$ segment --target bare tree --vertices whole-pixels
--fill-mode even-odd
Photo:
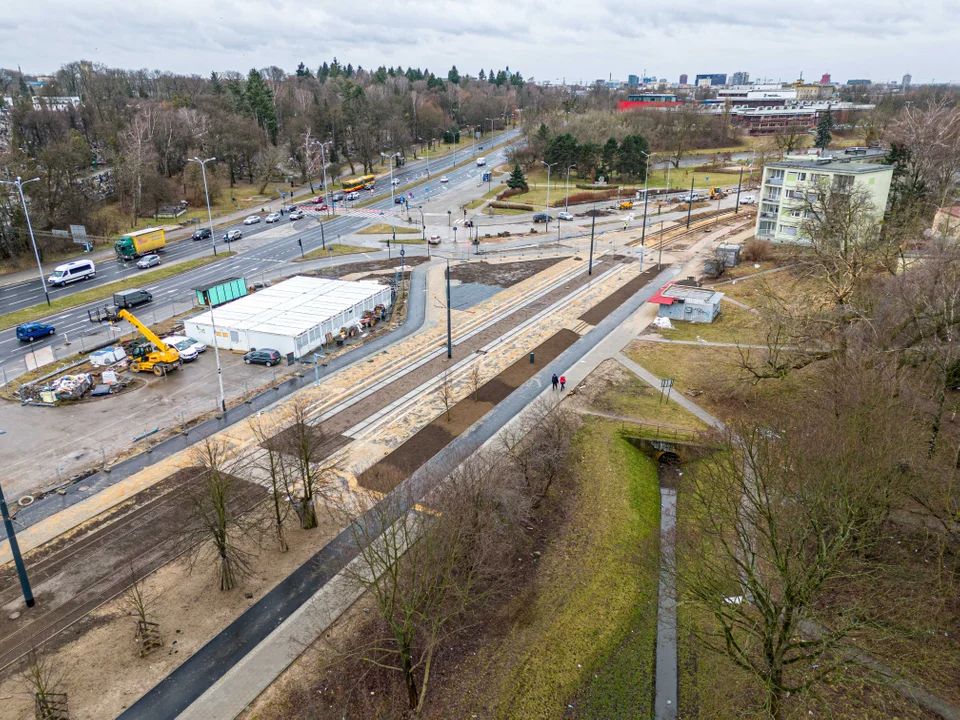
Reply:
[[[123,600],[129,612],[137,618],[137,625],[135,637],[136,641],[140,646],[140,656],[144,657],[163,646],[163,639],[158,624],[150,620],[150,610],[155,598],[149,594],[145,586],[143,578],[137,575],[135,570],[131,565],[130,572],[130,583],[123,595]]]
[[[473,365],[470,372],[470,384],[473,391],[474,399],[475,403],[479,401],[479,391],[483,385],[483,371],[482,360],[478,359]]]
[[[357,561],[346,569],[350,578],[368,591],[375,602],[378,621],[366,631],[370,642],[340,650],[342,654],[401,674],[410,711],[418,712],[423,706],[431,678],[436,652],[449,638],[471,626],[477,610],[505,591],[514,565],[511,560],[524,536],[523,529],[530,505],[522,487],[489,456],[482,456],[461,465],[425,499],[391,492],[351,525],[360,553]],[[428,508],[414,512],[413,506]]]
[[[271,502],[271,524],[281,552],[286,552],[289,548],[284,532],[284,526],[289,510],[288,494],[289,480],[289,462],[282,450],[270,441],[279,433],[268,431],[259,418],[252,418],[249,423],[262,450],[255,462],[257,470],[265,476],[270,488]]]
[[[807,135],[806,128],[796,123],[791,123],[775,134],[774,139],[777,147],[783,154],[790,154],[795,152],[803,147],[806,141]]]
[[[234,588],[240,579],[250,573],[250,552],[242,546],[240,541],[247,528],[240,520],[236,506],[237,495],[236,486],[237,476],[241,471],[238,461],[231,459],[227,444],[208,438],[194,453],[194,461],[201,470],[198,487],[192,495],[196,525],[190,534],[193,539],[205,541],[197,545],[197,557],[210,551],[216,563],[220,589],[225,591]]]
[[[450,378],[449,370],[445,370],[443,374],[441,382],[436,391],[444,406],[447,423],[451,421],[451,412],[452,408],[455,403],[454,392]]]
[[[288,496],[295,499],[295,508],[298,512],[303,530],[318,527],[316,504],[317,499],[333,502],[335,493],[334,474],[337,463],[324,461],[332,441],[320,426],[314,426],[309,421],[310,408],[306,401],[299,399],[292,406],[293,423],[286,432],[290,434],[289,445],[285,450],[294,456],[294,465],[291,471],[285,473]]]
[[[22,674],[22,678],[34,698],[34,715],[37,720],[68,720],[69,715],[67,694],[63,690],[64,677],[61,670],[48,656],[40,654],[35,650],[28,655],[26,666]]]

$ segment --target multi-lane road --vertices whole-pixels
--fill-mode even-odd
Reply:
[[[376,198],[375,202],[358,212],[347,208],[320,224],[317,214],[293,223],[285,217],[278,224],[245,226],[241,223],[217,229],[217,250],[226,250],[228,246],[220,240],[229,229],[241,229],[244,237],[230,246],[238,255],[143,286],[154,295],[153,306],[189,297],[193,287],[225,277],[243,277],[252,281],[263,275],[268,277],[279,268],[295,259],[305,252],[320,248],[323,241],[335,242],[338,237],[354,233],[377,218],[380,211],[387,213],[398,208],[391,199],[390,181],[378,183],[373,194],[362,192],[363,199]],[[446,215],[447,210],[458,210],[464,191],[479,196],[487,187],[481,188],[477,178],[484,170],[471,163],[453,170],[454,156],[429,160],[429,179],[426,160],[411,161],[393,175],[401,181],[397,192],[414,193],[410,203],[411,215],[419,222],[420,207],[427,216]],[[109,301],[103,300],[44,317],[41,308],[36,319],[56,326],[56,335],[33,343],[20,343],[9,329],[0,338],[0,365],[11,378],[24,370],[24,355],[39,347],[62,344],[64,333],[73,338],[91,329],[87,311]],[[97,264],[97,278],[52,291],[54,297],[65,296],[125,277],[135,276],[138,271],[133,263],[124,264],[112,260]],[[43,303],[43,290],[38,280],[0,288],[0,313]],[[194,241],[187,239],[168,245],[163,255],[165,263],[213,253],[211,240]],[[474,152],[486,155],[489,168],[503,161],[505,150],[491,151],[487,142],[487,149]],[[491,142],[500,143],[514,139],[520,132],[516,130],[499,136]],[[472,157],[471,148],[457,153],[456,163]],[[343,256],[326,261],[332,264],[355,261],[356,257]],[[406,251],[412,255],[425,252],[423,246],[407,246]],[[427,224],[446,225],[441,218],[431,217]],[[386,257],[387,253],[373,249],[370,255]],[[407,189],[403,188],[419,181],[423,183]],[[445,174],[449,182],[439,182]],[[149,314],[149,304],[142,309]],[[123,326],[124,333],[132,329]]]

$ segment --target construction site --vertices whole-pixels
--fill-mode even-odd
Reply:
[[[726,208],[623,232],[620,226],[559,241],[539,240],[523,247],[486,242],[483,254],[437,252],[416,262],[342,265],[337,280],[294,278],[178,320],[176,326],[237,364],[240,353],[268,347],[281,351],[282,366],[261,371],[225,396],[209,396],[183,423],[124,449],[127,440],[92,439],[104,456],[69,482],[18,504],[22,485],[13,500],[19,545],[29,572],[37,607],[25,609],[8,542],[2,544],[0,640],[0,717],[30,715],[34,701],[16,689],[19,674],[38,648],[65,670],[70,717],[235,717],[298,655],[290,651],[268,668],[229,686],[230,703],[209,693],[235,664],[283,629],[282,619],[328,588],[351,557],[344,549],[350,520],[342,508],[368,508],[424,479],[428,470],[472,454],[549,388],[552,373],[575,385],[594,369],[582,359],[613,341],[618,352],[657,311],[645,302],[670,280],[699,275],[719,242],[738,243],[752,236],[753,214]],[[303,442],[311,442],[310,464],[324,470],[326,491],[295,506],[301,520],[308,501],[316,504],[316,527],[307,531],[290,522],[287,553],[251,541],[245,582],[227,592],[219,590],[198,553],[205,541],[194,525],[195,490],[212,447],[222,454],[222,471],[232,479],[231,512],[260,519],[273,497],[268,468],[274,451],[294,457]],[[88,382],[95,388],[110,379],[158,388],[186,382],[180,355],[131,311],[121,310],[106,321],[126,320],[141,332],[137,341]],[[151,595],[151,619],[163,634],[131,636],[130,587]],[[301,648],[332,624],[359,596],[348,592],[331,602],[326,619],[297,641]],[[211,673],[203,683],[172,689],[191,662]],[[268,606],[284,610],[268,620]],[[112,677],[108,688],[97,679]]]

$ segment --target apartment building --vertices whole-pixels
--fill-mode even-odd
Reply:
[[[885,210],[893,174],[893,166],[853,162],[823,158],[814,160],[785,160],[768,164],[764,167],[755,232],[756,238],[782,242],[803,242],[802,224],[805,219],[804,200],[816,201],[818,187],[826,186],[834,190],[851,190],[855,188],[868,194],[879,219]]]

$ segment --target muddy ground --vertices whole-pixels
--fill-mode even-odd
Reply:
[[[450,269],[450,278],[464,283],[473,283],[497,286],[507,288],[532,277],[559,262],[562,258],[557,257],[553,258],[520,262],[491,264],[484,261],[460,265]]]

